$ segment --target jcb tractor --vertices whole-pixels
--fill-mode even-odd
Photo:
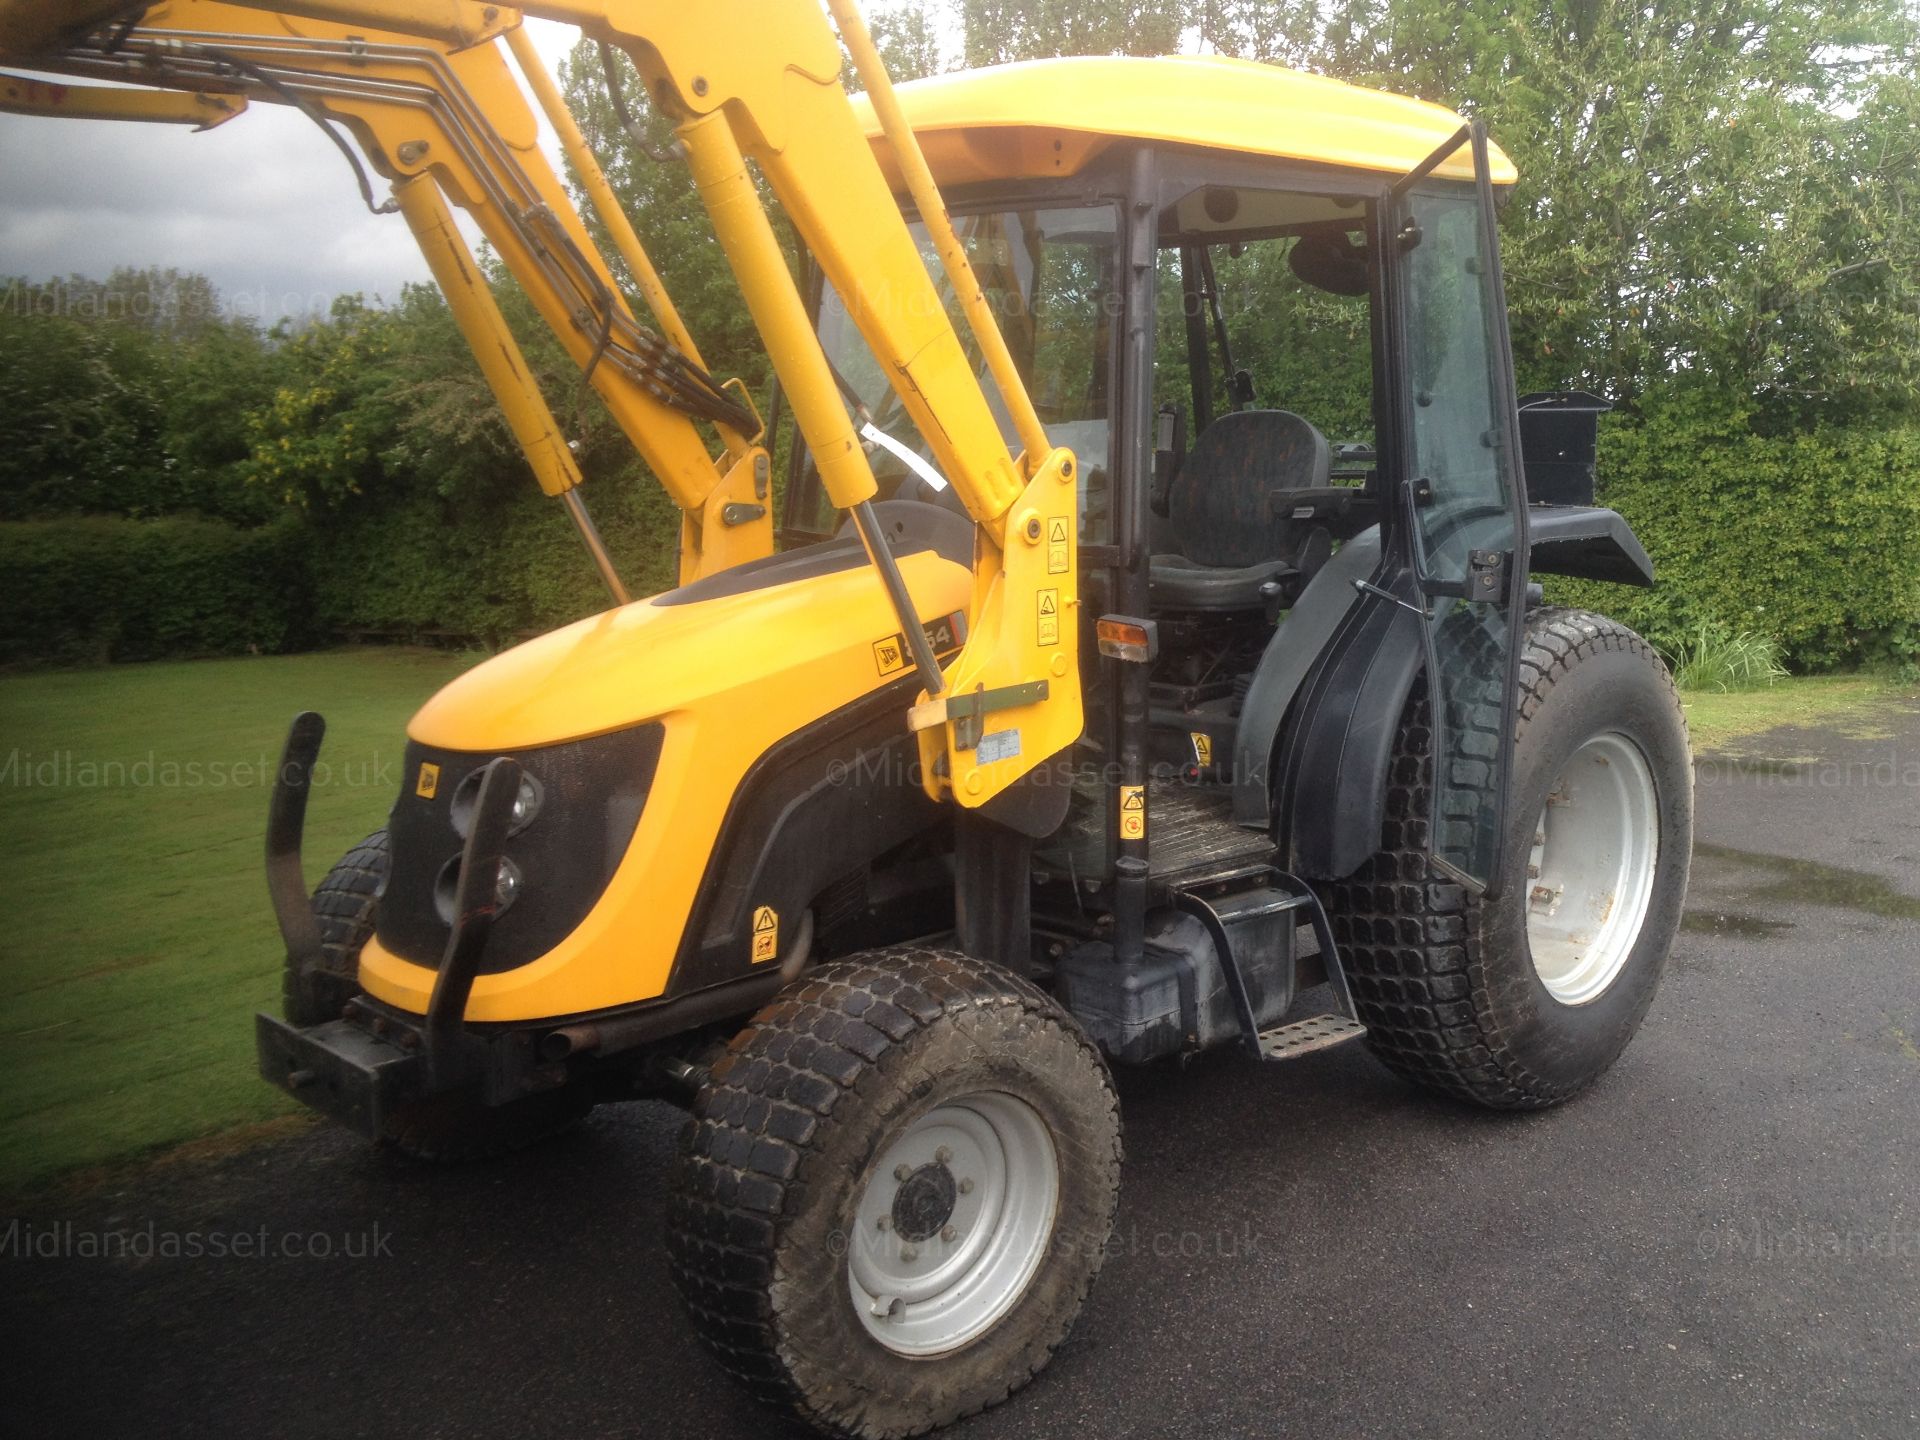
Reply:
[[[613,592],[613,607],[499,655],[446,686],[413,717],[391,817],[307,895],[298,862],[319,716],[295,720],[269,815],[268,878],[286,949],[286,1015],[257,1017],[260,1069],[275,1085],[374,1139],[426,1157],[474,1156],[535,1140],[603,1102],[669,1096],[690,1111],[671,1184],[669,1256],[692,1323],[726,1368],[767,1402],[834,1434],[910,1436],[1000,1402],[1061,1345],[1101,1265],[1121,1174],[1121,1123],[1109,1066],[1166,1063],[1220,1046],[1265,1064],[1357,1040],[1409,1081],[1493,1108],[1547,1107],[1580,1092],[1619,1055],[1650,1006],[1680,914],[1692,840],[1688,741],[1670,678],[1647,642],[1604,616],[1543,605],[1536,573],[1650,585],[1649,559],[1619,516],[1593,505],[1591,397],[1515,395],[1496,224],[1516,172],[1479,126],[1429,104],[1226,58],[1058,59],[892,85],[851,0],[532,1],[524,13],[577,24],[600,47],[620,107],[662,114],[779,377],[762,403],[710,374],[509,8],[450,0],[8,4],[0,4],[0,50],[22,68],[120,85],[13,86],[17,109],[209,123],[257,102],[297,105],[394,190],[544,487],[565,499]],[[685,512],[679,588],[629,601],[580,501],[571,457],[448,216],[469,212]],[[626,273],[618,278],[544,160],[508,52],[549,117]],[[776,550],[769,425],[795,427]],[[802,250],[797,277],[764,208],[772,196]]]

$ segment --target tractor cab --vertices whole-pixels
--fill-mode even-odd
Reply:
[[[1031,910],[1031,969],[1052,978],[1111,1053],[1134,1059],[1272,1030],[1302,979],[1333,979],[1294,935],[1320,916],[1319,891],[1359,870],[1389,831],[1394,748],[1413,713],[1444,756],[1415,845],[1444,875],[1480,894],[1499,889],[1516,627],[1528,594],[1528,514],[1495,233],[1497,200],[1514,173],[1503,155],[1449,112],[1259,65],[1174,58],[1055,61],[922,81],[898,92],[945,193],[957,230],[1051,440],[1078,456],[1079,645],[1088,724],[1050,780],[1067,794],[1056,824],[1029,828],[1002,909]],[[970,525],[832,286],[814,280],[816,326],[865,437],[895,544],[962,550]],[[793,446],[785,541],[848,543],[802,444]],[[1588,509],[1555,517],[1558,569],[1606,559],[1612,516]],[[976,368],[1010,442],[1014,432],[983,363]],[[1162,977],[1161,1000],[1142,1000],[1142,975]]]

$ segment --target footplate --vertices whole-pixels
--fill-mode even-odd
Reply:
[[[1282,1025],[1260,1032],[1259,1041],[1264,1060],[1286,1060],[1337,1046],[1362,1037],[1366,1034],[1366,1027],[1358,1021],[1337,1014],[1322,1014]]]

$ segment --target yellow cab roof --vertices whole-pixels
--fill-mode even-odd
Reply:
[[[1142,140],[1293,159],[1395,175],[1409,172],[1465,123],[1459,115],[1440,106],[1286,68],[1218,56],[1072,57],[1022,62],[932,77],[896,86],[898,97],[939,184],[948,185],[1073,175],[1115,142]],[[887,144],[864,96],[855,100],[888,177],[899,184]],[[1445,178],[1472,178],[1471,151],[1464,147],[1433,172]],[[1511,185],[1518,173],[1504,152],[1490,146],[1492,180]]]

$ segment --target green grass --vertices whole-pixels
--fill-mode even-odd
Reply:
[[[1779,645],[1770,637],[1746,631],[1733,632],[1703,624],[1671,658],[1675,681],[1683,690],[1699,693],[1721,693],[1765,689],[1788,677],[1779,657]]]
[[[1914,696],[1915,688],[1873,675],[1793,676],[1758,690],[1723,692],[1681,691],[1694,751],[1738,751],[1746,738],[1782,727],[1824,726],[1861,739],[1890,735],[1894,702]]]
[[[423,700],[475,658],[428,651],[365,649],[302,656],[142,665],[0,678],[0,860],[8,914],[0,954],[0,1191],[24,1188],[76,1167],[105,1163],[292,1110],[254,1074],[252,1012],[278,1006],[282,952],[261,876],[267,784],[292,713],[311,706],[327,715],[329,731],[309,810],[305,855],[310,885],[348,845],[380,825],[396,791],[406,719]]]

